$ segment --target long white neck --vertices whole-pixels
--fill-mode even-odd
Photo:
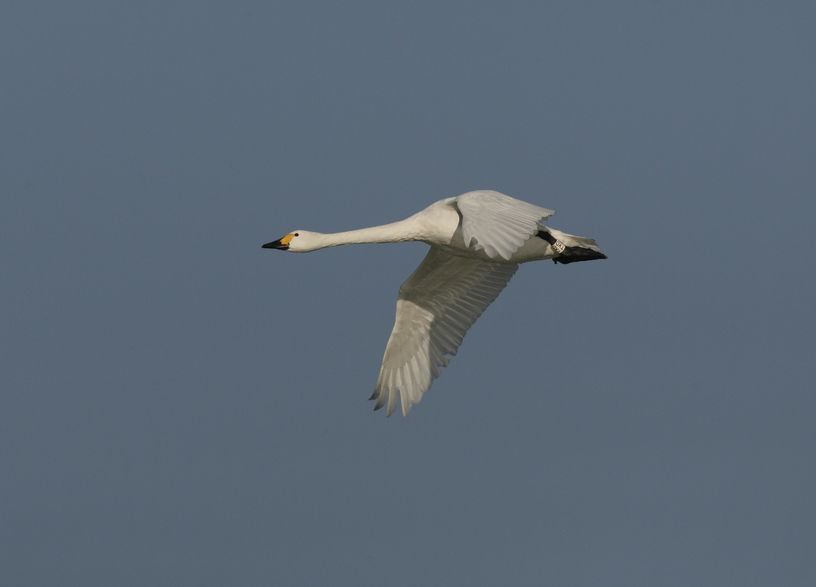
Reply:
[[[420,234],[413,216],[407,219],[383,225],[336,233],[320,234],[319,239],[321,247],[329,247],[347,244],[380,243],[399,242],[417,240]]]

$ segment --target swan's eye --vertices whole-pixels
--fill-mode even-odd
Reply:
[[[296,237],[299,236],[299,233],[295,232],[297,233],[294,233],[295,238]]]

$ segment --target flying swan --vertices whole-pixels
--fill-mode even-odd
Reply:
[[[403,220],[384,225],[331,234],[296,230],[262,247],[293,252],[306,252],[345,244],[420,241],[431,245],[428,254],[399,290],[394,327],[387,343],[375,389],[370,399],[376,400],[375,411],[386,405],[387,417],[393,412],[399,398],[403,415],[407,415],[455,354],[467,331],[507,284],[521,263],[546,259],[565,264],[573,262],[607,258],[592,239],[575,236],[541,225],[554,211],[519,200],[495,191],[479,190],[444,199]]]

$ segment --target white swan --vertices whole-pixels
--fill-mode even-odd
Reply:
[[[394,327],[387,344],[372,400],[376,400],[375,411],[387,404],[386,414],[390,416],[396,406],[399,395],[403,416],[415,405],[456,352],[468,329],[508,283],[520,263],[545,259],[560,263],[606,258],[592,239],[567,234],[539,224],[555,212],[494,191],[480,190],[441,200],[404,220],[380,226],[330,234],[296,230],[275,241],[264,244],[263,248],[305,252],[343,244],[421,241],[431,246],[427,256],[399,290]]]

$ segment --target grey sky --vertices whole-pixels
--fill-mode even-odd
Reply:
[[[3,255],[0,403],[0,582],[4,585],[814,585],[816,536],[814,275],[812,226],[816,211],[816,45],[812,3],[624,3],[7,2],[0,16],[0,245]],[[400,219],[440,198],[478,188],[492,188],[558,211],[549,224],[567,232],[595,237],[610,260],[564,266],[526,264],[468,335],[457,357],[407,419],[372,413],[367,402],[392,323],[397,289],[425,254],[421,244],[344,247],[298,256],[262,250],[260,244],[298,228],[332,232]]]

